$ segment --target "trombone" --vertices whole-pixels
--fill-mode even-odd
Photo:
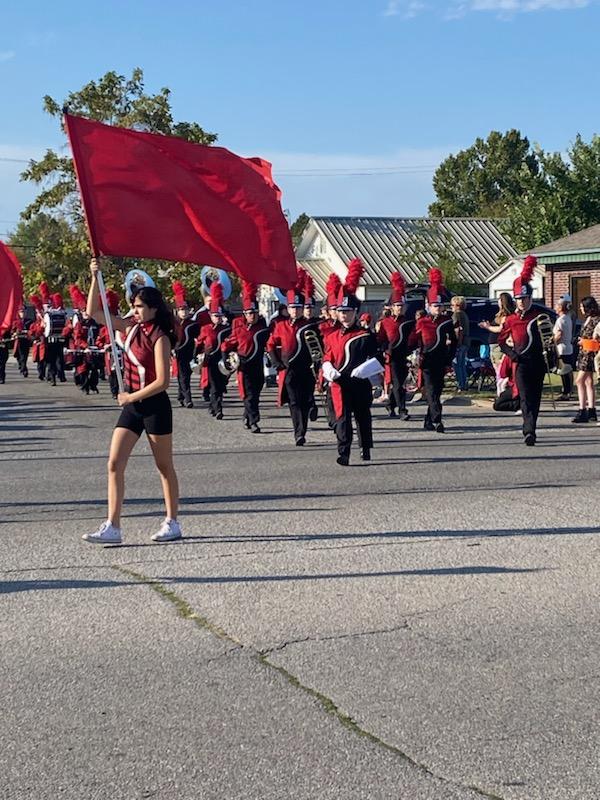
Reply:
[[[327,404],[324,392],[319,385],[318,372],[323,359],[323,351],[320,339],[316,332],[311,327],[303,332],[304,339],[306,343],[311,359],[311,367],[315,380],[315,385],[320,396],[325,410],[327,411]]]

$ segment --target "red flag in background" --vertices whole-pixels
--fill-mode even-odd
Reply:
[[[21,269],[20,263],[10,248],[0,241],[0,332],[11,328],[23,301],[23,289]]]
[[[272,180],[271,165],[264,160],[242,158],[223,148],[190,143],[183,139],[109,126],[65,113],[64,118],[71,146],[92,245],[96,255],[140,257],[204,264],[236,272],[248,281],[284,287],[292,286],[296,278],[296,264],[289,229],[280,204],[280,192]]]

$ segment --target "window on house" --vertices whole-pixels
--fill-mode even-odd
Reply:
[[[572,299],[573,307],[580,319],[584,318],[583,317],[580,312],[580,303],[583,298],[590,295],[591,291],[591,279],[589,275],[587,276],[570,277],[570,292]]]

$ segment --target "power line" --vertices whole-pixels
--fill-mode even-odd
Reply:
[[[4,162],[17,163],[21,163],[28,164],[32,159],[20,159],[16,158],[4,157],[0,156],[0,161]]]

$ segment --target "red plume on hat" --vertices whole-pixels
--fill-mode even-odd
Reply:
[[[314,302],[315,286],[313,278],[310,273],[306,270],[304,270],[304,274],[303,291],[305,298],[305,304],[313,304]]]
[[[513,283],[513,294],[515,298],[530,297],[533,293],[533,288],[530,283],[531,279],[533,278],[535,269],[537,265],[537,259],[532,255],[528,255],[524,260],[522,269],[520,274]]]
[[[402,273],[398,271],[392,272],[390,277],[391,285],[391,290],[390,303],[404,303],[406,290],[406,283]]]
[[[179,281],[174,281],[172,284],[172,288],[174,299],[175,305],[177,308],[181,308],[187,306],[187,295],[186,290],[183,284]]]
[[[215,313],[219,314],[223,313],[223,307],[224,293],[222,284],[218,281],[212,281],[210,288],[210,313]]]
[[[68,288],[69,293],[73,307],[74,308],[81,311],[85,310],[87,303],[87,299],[79,287],[75,284],[71,284]]]
[[[345,281],[339,293],[338,300],[338,308],[351,308],[357,310],[360,308],[360,302],[356,296],[356,292],[360,281],[364,273],[364,263],[358,258],[354,258],[348,264],[348,269]]]
[[[244,311],[257,310],[257,304],[256,297],[258,289],[258,284],[244,280],[242,280],[242,310]]]
[[[49,287],[47,281],[42,281],[39,285],[38,290],[41,296],[42,302],[45,305],[51,305],[50,292]]]
[[[107,289],[106,292],[107,303],[110,313],[115,316],[119,315],[120,296],[115,290],[111,289]]]
[[[337,305],[337,301],[341,286],[341,281],[338,275],[334,273],[331,273],[326,283],[325,290],[327,298],[327,305],[332,307]]]
[[[52,305],[54,309],[59,309],[63,307],[63,298],[60,293],[56,292],[51,295]]]
[[[43,311],[43,305],[41,297],[36,294],[34,294],[29,297],[30,302],[35,308],[37,312],[42,313]]]
[[[430,287],[427,293],[427,300],[429,304],[438,303],[438,304],[443,302],[448,293],[443,283],[443,274],[439,268],[431,268],[429,271],[429,277]]]

